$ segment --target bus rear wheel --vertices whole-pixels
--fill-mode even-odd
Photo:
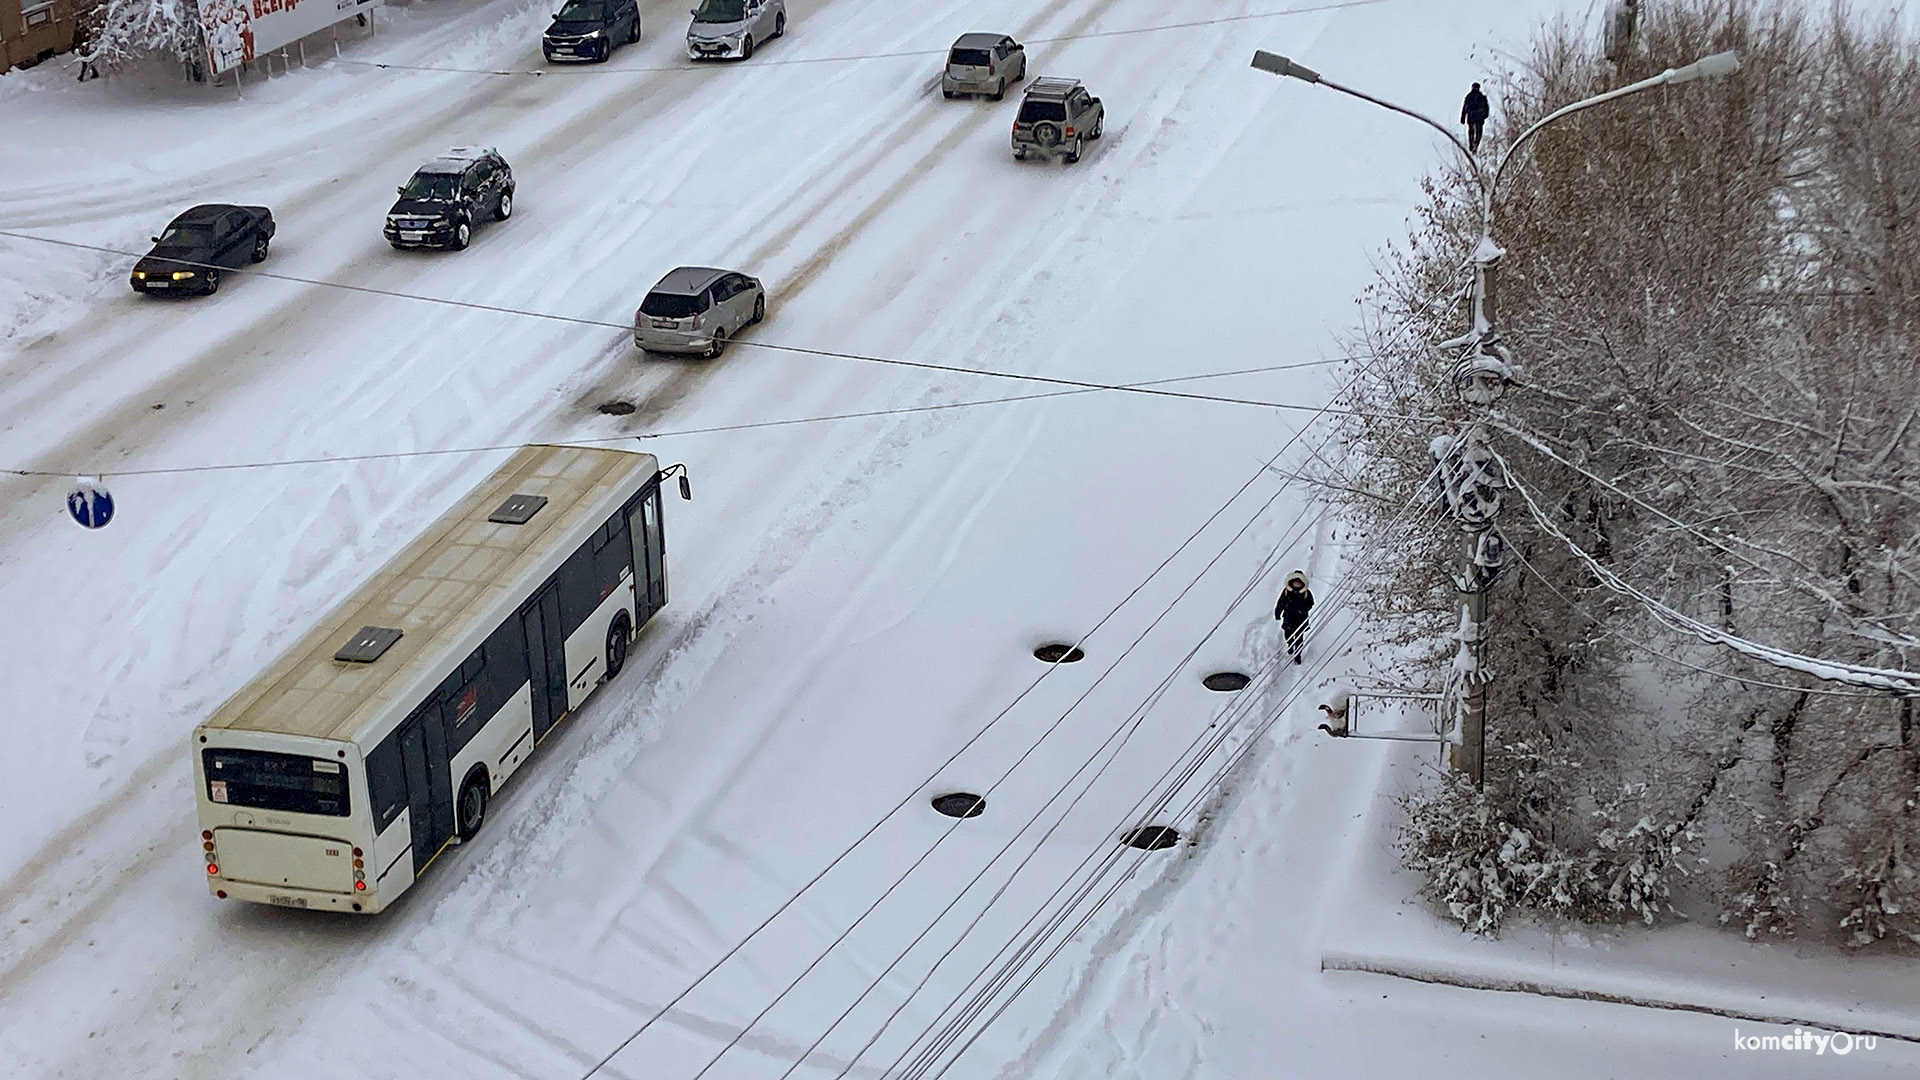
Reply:
[[[606,645],[606,677],[609,681],[617,675],[624,665],[631,635],[631,621],[625,611],[617,613],[609,626]]]
[[[473,839],[484,823],[489,794],[489,786],[485,771],[476,768],[468,777],[462,786],[457,804],[457,824],[459,837],[464,842]]]

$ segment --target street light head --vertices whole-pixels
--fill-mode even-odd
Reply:
[[[1257,69],[1285,77],[1290,77],[1311,83],[1318,83],[1321,77],[1317,72],[1295,63],[1286,57],[1263,50],[1257,50],[1253,57],[1251,66]]]
[[[1721,77],[1739,70],[1740,64],[1736,51],[1726,51],[1705,57],[1689,65],[1667,71],[1665,80],[1669,85],[1705,78]]]

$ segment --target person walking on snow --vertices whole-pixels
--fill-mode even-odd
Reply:
[[[1464,100],[1460,120],[1468,126],[1468,147],[1470,152],[1476,152],[1482,136],[1483,126],[1491,111],[1488,100],[1481,90],[1480,83],[1474,82]]]
[[[1297,570],[1290,574],[1276,604],[1275,618],[1281,622],[1288,649],[1294,663],[1301,664],[1309,613],[1314,603],[1304,572]]]

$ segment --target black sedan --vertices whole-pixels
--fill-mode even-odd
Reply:
[[[276,225],[268,207],[207,204],[191,208],[174,218],[160,236],[152,238],[156,246],[136,264],[129,282],[136,292],[193,292],[210,295],[219,289],[222,271],[265,260]]]

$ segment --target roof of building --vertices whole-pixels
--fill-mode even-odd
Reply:
[[[375,737],[438,686],[573,550],[659,472],[653,455],[608,449],[541,445],[522,448],[335,607],[272,666],[213,713],[203,727],[284,733],[328,739]],[[507,501],[518,494],[545,498],[520,525],[489,518],[512,518]]]

